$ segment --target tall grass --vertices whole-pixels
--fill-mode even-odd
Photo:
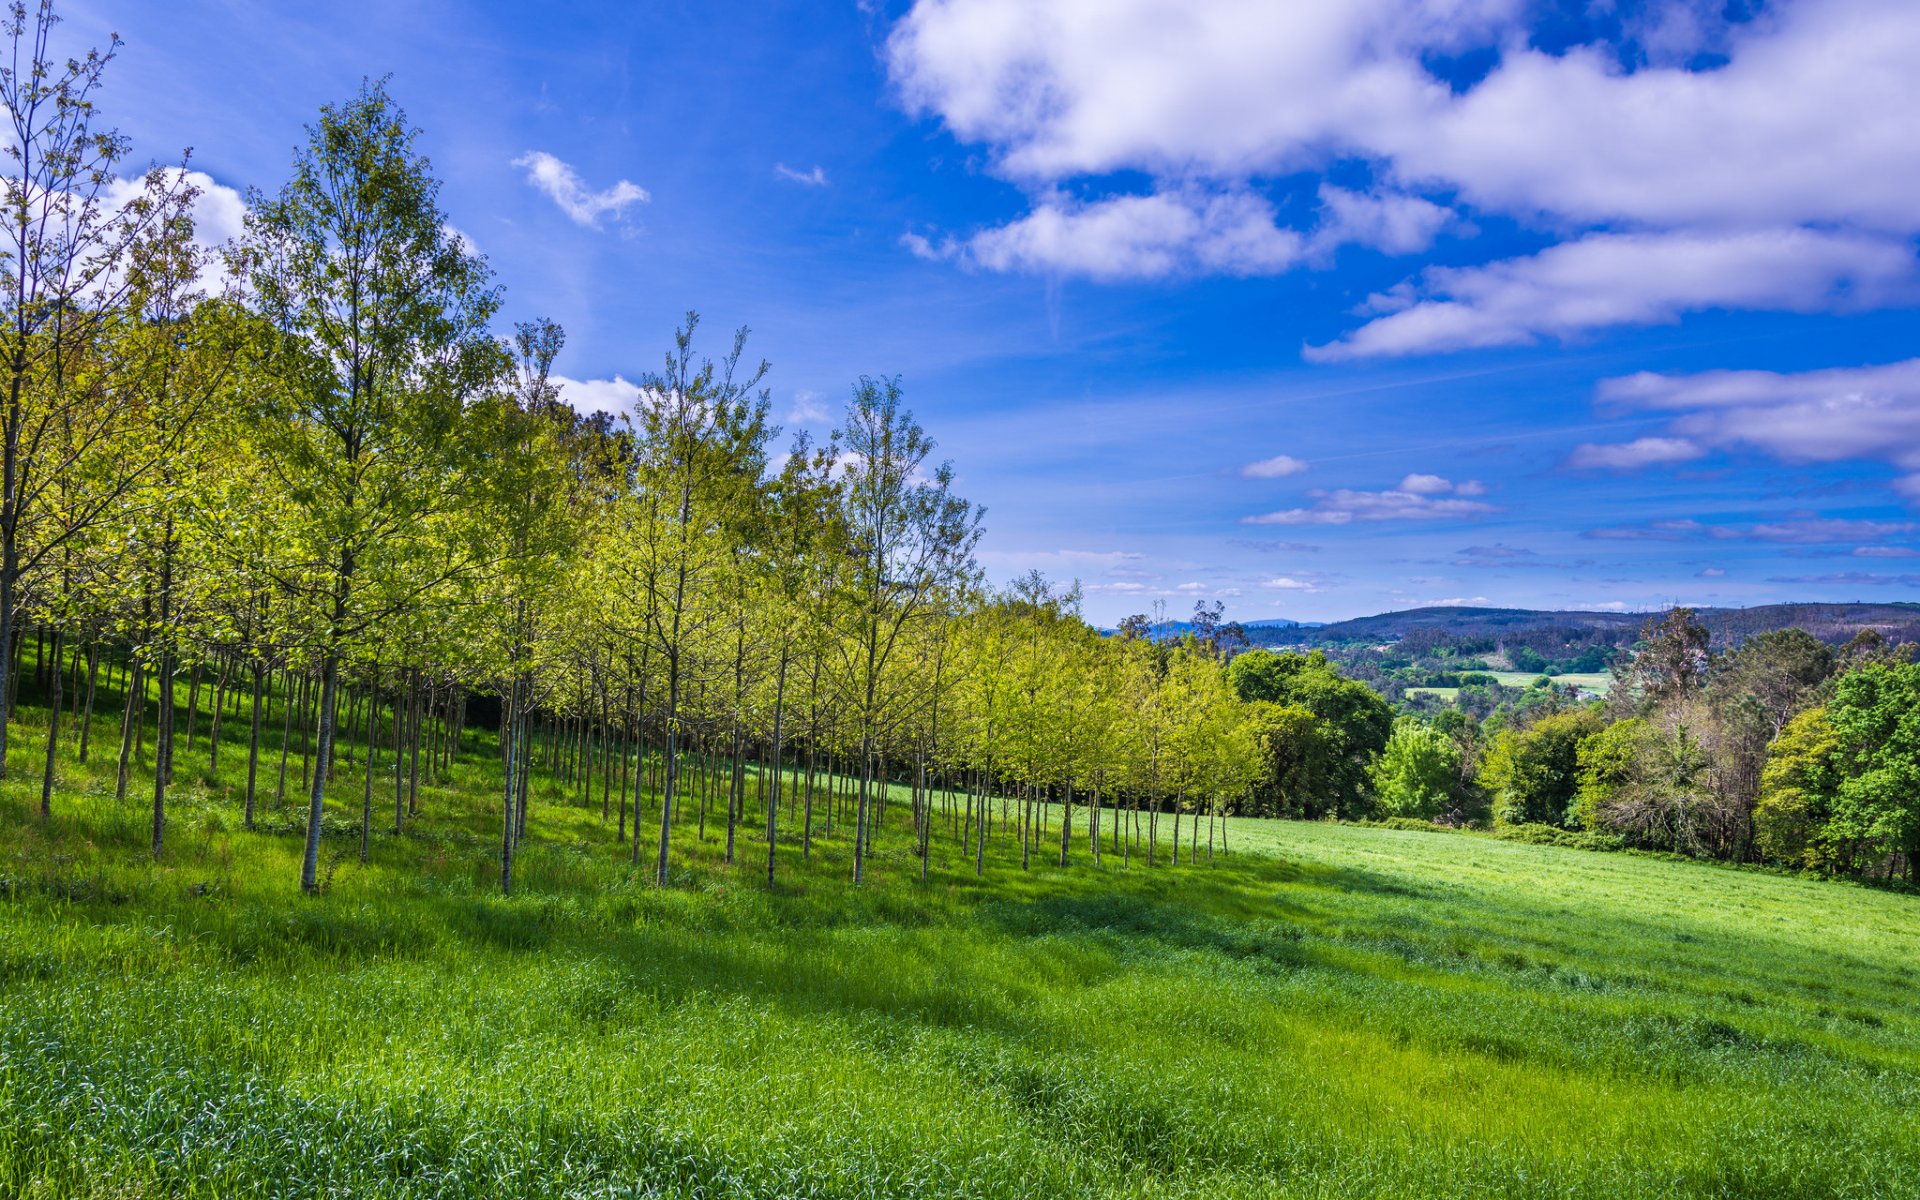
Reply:
[[[183,752],[167,852],[149,857],[144,803],[112,800],[111,755],[65,765],[52,823],[39,822],[30,708],[0,812],[0,1196],[1900,1196],[1920,1191],[1920,909],[1915,898],[1672,862],[1416,832],[1235,820],[1231,855],[1176,868],[1107,862],[1020,871],[1016,845],[991,841],[984,879],[942,839],[923,886],[903,805],[894,806],[864,887],[850,887],[850,849],[837,828],[808,858],[783,847],[778,888],[765,891],[754,841],[736,869],[721,861],[721,830],[679,830],[674,886],[643,884],[594,808],[537,797],[515,898],[497,897],[491,760],[476,750],[423,792],[421,818],[400,838],[376,829],[370,863],[357,861],[358,776],[342,766],[324,860],[335,868],[325,897],[297,895],[299,832],[285,815],[239,830],[240,752],[208,777]]]

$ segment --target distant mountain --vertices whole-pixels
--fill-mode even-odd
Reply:
[[[1494,640],[1551,630],[1598,634],[1618,645],[1631,644],[1646,621],[1659,612],[1624,613],[1580,610],[1538,610],[1460,606],[1418,608],[1308,627],[1268,622],[1247,623],[1248,639],[1257,645],[1278,645],[1392,642],[1416,633],[1445,634],[1454,639],[1490,638]],[[1697,608],[1698,619],[1711,631],[1716,643],[1736,643],[1761,632],[1796,627],[1830,642],[1846,641],[1863,628],[1874,628],[1891,640],[1920,642],[1920,603],[1797,603],[1738,608]]]

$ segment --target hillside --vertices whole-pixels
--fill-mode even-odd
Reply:
[[[1024,870],[1009,838],[993,837],[982,877],[943,840],[921,885],[904,803],[893,806],[861,887],[850,886],[846,826],[781,859],[782,884],[767,891],[750,834],[740,867],[724,864],[719,828],[685,834],[671,887],[646,884],[597,811],[539,780],[515,898],[498,897],[491,757],[476,746],[447,781],[432,781],[405,836],[377,835],[370,864],[355,861],[351,806],[329,819],[327,894],[298,895],[299,833],[284,809],[247,834],[233,820],[232,775],[181,780],[169,849],[154,863],[140,806],[115,804],[99,767],[75,779],[42,825],[20,783],[0,793],[0,1195],[1123,1196],[1174,1196],[1883,1196],[1920,1175],[1919,899],[1809,880],[1449,834],[1232,819],[1223,852],[1175,867],[1139,854]]]
[[[1657,613],[1623,613],[1577,610],[1537,610],[1462,606],[1420,608],[1334,622],[1317,627],[1276,627],[1263,622],[1245,627],[1250,641],[1257,645],[1304,645],[1393,641],[1415,633],[1444,634],[1456,640],[1495,638],[1550,630],[1597,631],[1614,645],[1630,646],[1646,620]],[[1707,608],[1695,610],[1700,621],[1712,632],[1717,644],[1733,643],[1764,631],[1798,627],[1828,641],[1843,642],[1862,629],[1872,628],[1894,641],[1920,641],[1920,603],[1839,604],[1797,603],[1738,608]]]

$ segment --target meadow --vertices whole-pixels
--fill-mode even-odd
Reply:
[[[842,825],[808,857],[783,847],[777,888],[763,886],[764,844],[746,835],[737,867],[723,862],[719,828],[681,830],[670,886],[654,887],[600,816],[541,784],[512,899],[497,894],[496,763],[476,736],[449,779],[429,781],[407,834],[374,833],[370,862],[358,862],[356,776],[344,765],[327,827],[325,895],[298,894],[298,805],[265,808],[258,833],[238,828],[236,753],[215,777],[181,767],[166,852],[151,859],[145,805],[115,802],[108,772],[67,762],[51,823],[38,821],[32,709],[24,709],[0,820],[0,1196],[1100,1196],[1853,1197],[1913,1195],[1920,1181],[1920,897],[1796,877],[1443,833],[1233,819],[1224,852],[1176,867],[1114,856],[1022,871],[1010,839],[991,840],[983,878],[943,839],[922,885],[902,804],[894,806],[857,889]]]

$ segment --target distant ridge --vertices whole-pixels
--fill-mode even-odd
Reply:
[[[1281,645],[1395,641],[1417,631],[1448,634],[1455,638],[1500,637],[1550,629],[1607,631],[1618,644],[1630,644],[1648,618],[1660,616],[1660,611],[1625,612],[1449,606],[1410,609],[1312,626],[1283,622],[1247,622],[1243,627],[1254,645]],[[1845,641],[1862,629],[1873,628],[1891,640],[1920,642],[1920,603],[1785,603],[1742,608],[1701,608],[1694,610],[1717,642],[1736,643],[1761,632],[1799,627],[1827,641]]]

